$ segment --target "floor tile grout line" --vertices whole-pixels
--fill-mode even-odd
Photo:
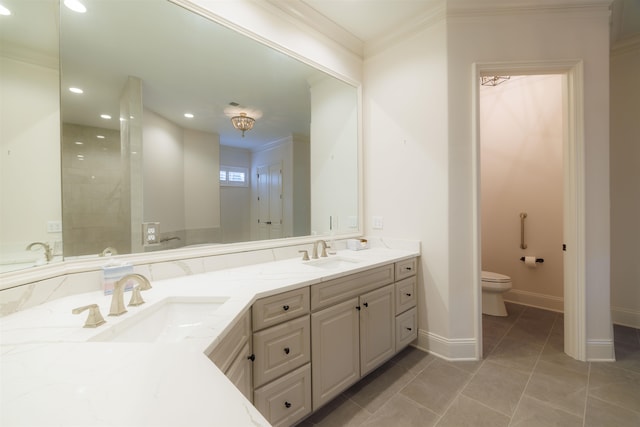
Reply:
[[[546,339],[539,352],[535,363],[530,373],[526,383],[522,391],[519,399],[517,403],[514,408],[513,415],[510,420],[509,425],[510,426],[512,425],[515,414],[516,414],[525,395],[525,393],[532,379],[536,368],[542,356],[545,347],[549,341],[552,331],[558,316],[557,315],[547,335]],[[520,316],[516,321],[520,319]]]
[[[583,416],[583,424],[582,422],[583,427],[587,426],[586,425],[588,404],[591,378],[591,362],[588,362],[587,381],[585,398],[585,402]]]
[[[404,389],[404,385],[396,391],[387,399],[380,405],[376,411],[371,412],[366,408],[360,405],[354,400],[349,396],[344,396],[355,405],[369,414],[369,417],[375,414],[378,410],[384,406],[394,397],[399,394],[402,389]],[[412,375],[411,379],[407,384],[416,379],[419,374],[427,367],[433,363],[433,360],[428,363],[420,372],[416,373],[396,362],[397,361],[389,360],[394,365],[406,369],[406,371]]]

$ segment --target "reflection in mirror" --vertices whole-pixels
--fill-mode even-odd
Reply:
[[[167,1],[118,1],[82,0],[88,10],[81,14],[61,6],[60,42],[62,141],[62,187],[64,256],[96,255],[109,246],[121,254],[183,247],[358,231],[357,94],[356,88],[236,32]],[[230,119],[243,114],[255,120],[252,129],[236,129]]]
[[[10,11],[10,15],[0,15],[0,273],[60,261],[62,253],[60,186],[60,144],[58,42],[58,6],[56,0],[2,0],[2,4]]]

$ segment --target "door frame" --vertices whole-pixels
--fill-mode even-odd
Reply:
[[[582,361],[586,360],[586,305],[585,198],[584,111],[584,85],[583,64],[582,60],[564,60],[560,61],[494,62],[473,63],[472,68],[472,141],[473,217],[473,254],[475,311],[476,357],[482,360],[482,317],[481,248],[480,167],[480,77],[488,75],[529,75],[558,74],[562,75],[563,107],[563,187],[564,192],[563,227],[564,242],[567,248],[564,254],[564,350],[569,356]]]

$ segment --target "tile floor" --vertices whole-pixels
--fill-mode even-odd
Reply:
[[[537,426],[640,427],[640,331],[632,328],[614,326],[617,362],[578,362],[563,353],[563,314],[508,303],[509,316],[505,318],[483,316],[484,360],[476,362],[448,362],[413,348],[405,350],[301,423],[298,427],[321,426],[379,426],[383,427],[426,426]]]

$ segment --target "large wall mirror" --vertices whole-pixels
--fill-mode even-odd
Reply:
[[[75,11],[56,1],[11,1],[4,1],[17,17],[30,12],[36,20],[52,22],[47,27],[56,31],[55,19],[59,16],[59,96],[60,110],[48,106],[45,112],[56,119],[39,134],[32,134],[41,118],[31,114],[32,122],[21,120],[10,141],[3,136],[2,216],[8,213],[15,223],[2,223],[3,236],[10,232],[12,244],[3,249],[3,260],[19,259],[19,255],[38,253],[38,248],[25,249],[32,241],[48,244],[54,257],[64,254],[64,258],[96,256],[106,250],[120,254],[303,236],[352,233],[358,231],[358,101],[357,88],[241,34],[165,0],[125,1],[81,0],[87,11]],[[3,51],[3,95],[17,84],[33,88],[33,101],[54,99],[50,85],[40,84],[41,74],[30,75],[12,63],[24,61]],[[26,166],[29,157],[6,160],[4,150],[27,139],[38,162],[51,164],[52,173],[42,165]],[[10,178],[15,185],[23,180],[43,180],[42,188],[33,184],[28,195],[13,195],[11,186],[5,184],[5,163],[23,174]],[[42,214],[32,223],[19,198],[29,201],[48,199],[42,208],[28,207]],[[17,45],[27,32],[17,25],[13,41]],[[234,116],[248,123],[245,130],[231,122]],[[39,73],[51,77],[52,67],[36,64],[48,71]],[[45,152],[36,144],[56,145]],[[3,28],[3,42],[9,39],[9,29]],[[17,69],[5,74],[6,63]],[[2,128],[6,121],[3,102]],[[62,178],[51,176],[57,170]]]

